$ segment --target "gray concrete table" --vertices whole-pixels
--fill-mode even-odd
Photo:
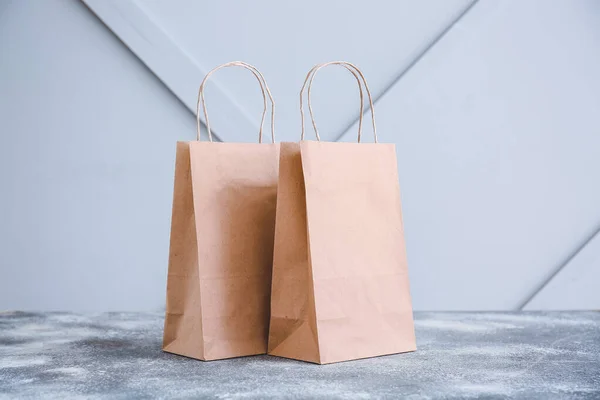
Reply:
[[[220,361],[202,362],[161,352],[163,314],[109,313],[89,315],[62,313],[0,312],[0,398],[112,398],[281,398],[384,398],[437,399],[460,398],[581,398],[600,399],[600,312],[488,313],[416,313],[418,352],[320,366],[307,363],[266,356],[249,357]]]

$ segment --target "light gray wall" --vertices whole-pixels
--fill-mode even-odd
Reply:
[[[383,142],[396,142],[414,307],[421,309],[519,309],[600,227],[600,24],[600,3],[593,0],[556,1],[534,0],[480,0],[416,65],[379,100],[376,106],[379,136]],[[585,256],[586,262],[570,264],[581,273],[600,282],[600,252],[597,258]],[[584,302],[568,298],[577,291],[573,286],[552,292],[556,299],[551,308],[562,302],[584,308]],[[600,292],[584,297],[588,308],[600,308]],[[354,141],[357,126],[353,126],[342,140]]]
[[[164,299],[172,191],[175,141],[194,138],[195,119],[179,102],[81,2],[74,0],[49,1],[15,0],[2,3],[0,21],[0,309],[91,310],[146,310],[162,308]]]
[[[111,310],[153,310],[164,305],[175,141],[194,138],[195,122],[187,108],[194,108],[197,86],[206,71],[221,62],[242,59],[258,66],[267,78],[277,102],[277,138],[295,141],[299,135],[298,92],[306,71],[313,64],[338,58],[355,62],[364,70],[375,96],[380,141],[397,143],[411,286],[415,309],[600,308],[600,292],[588,283],[600,279],[600,233],[588,241],[600,227],[600,67],[600,3],[595,0],[451,0],[359,2],[308,0],[290,7],[275,0],[259,0],[231,15],[232,2],[207,0],[83,0],[110,29],[77,0],[0,0],[0,277],[0,309]],[[206,90],[214,129],[226,140],[254,141],[260,108],[258,89],[246,71],[220,71]],[[319,75],[315,84],[314,107],[322,136],[330,140],[355,141],[357,109],[356,85],[343,70],[330,69]],[[368,123],[363,137],[370,138]]]
[[[263,0],[242,1],[228,0],[140,0],[136,2],[151,21],[165,31],[179,49],[190,57],[201,69],[209,70],[214,66],[233,60],[240,59],[258,66],[267,79],[277,103],[277,137],[283,141],[296,141],[300,137],[298,93],[307,72],[316,63],[337,60],[348,60],[358,65],[367,73],[370,89],[376,94],[383,92],[390,83],[456,19],[474,0],[372,0],[367,2],[359,0],[313,0],[291,1]],[[322,137],[328,140],[336,140],[357,116],[358,102],[356,83],[346,71],[330,68],[320,71],[315,81],[313,101]],[[225,70],[213,75],[212,82],[219,85],[256,120],[260,112],[260,95],[255,81],[239,71]],[[255,141],[255,136],[247,132],[223,132],[224,140]],[[181,92],[180,98],[189,98],[194,105],[200,77],[196,83],[190,76],[189,92]],[[158,73],[168,84],[171,80],[167,69]],[[215,109],[212,92],[206,95]],[[104,0],[84,0],[92,5]],[[227,109],[219,108],[219,112],[227,114]],[[138,22],[129,17],[128,24]],[[177,71],[178,65],[173,65],[170,70]],[[130,11],[124,7],[119,11]]]

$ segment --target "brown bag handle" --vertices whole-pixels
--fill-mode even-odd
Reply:
[[[207,80],[213,73],[222,68],[234,66],[240,66],[251,71],[259,83],[263,98],[264,104],[259,133],[259,143],[262,143],[263,133],[263,128],[265,117],[267,110],[267,99],[265,95],[265,89],[271,102],[271,132],[272,142],[275,143],[274,124],[274,120],[275,104],[272,95],[264,77],[260,71],[255,67],[247,63],[240,61],[233,61],[221,65],[208,72],[201,83],[198,94],[197,107],[197,140],[200,140],[201,123],[200,122],[200,104],[202,104],[203,112],[205,117],[209,140],[213,141],[204,94],[204,87]]]
[[[301,140],[304,140],[305,134],[304,118],[303,101],[303,95],[304,89],[309,81],[309,77],[314,73],[317,68],[324,64],[317,64],[309,71],[300,92],[300,102],[301,124],[302,131],[301,134]],[[363,110],[363,101],[364,99],[362,87],[360,80],[356,72],[346,65],[341,65],[346,69],[354,76],[357,81],[358,86],[360,95],[360,113],[362,116]],[[320,136],[316,127],[314,119],[314,115],[312,111],[312,106],[309,101],[309,109],[311,117],[313,128],[314,128],[317,140],[320,141]],[[362,130],[362,119],[359,119],[359,132],[363,131]],[[309,91],[311,86],[309,84]]]
[[[317,139],[320,140],[320,136],[317,129],[310,99],[312,83],[316,74],[320,69],[330,65],[341,65],[353,74],[357,80],[360,92],[360,110],[358,136],[358,141],[360,144],[362,130],[363,110],[363,93],[361,84],[361,80],[365,87],[369,101],[372,117],[372,122],[374,138],[375,143],[377,143],[376,124],[375,125],[374,107],[372,97],[366,80],[361,70],[351,63],[343,61],[333,61],[315,65],[308,73],[300,92],[300,108],[302,120],[302,127],[301,140],[304,140],[305,132],[304,122],[303,97],[303,92],[308,82],[308,99],[307,99],[311,120]]]

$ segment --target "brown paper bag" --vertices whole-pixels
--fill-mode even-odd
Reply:
[[[269,308],[278,168],[279,145],[274,142],[273,119],[274,103],[263,76],[252,66],[239,62],[232,62],[218,67],[209,72],[200,86],[198,108],[202,100],[210,142],[200,142],[200,122],[198,118],[198,142],[177,142],[177,148],[166,310],[163,345],[163,351],[204,360],[211,360],[266,353],[268,336]],[[265,105],[258,141],[262,143],[262,129],[267,106],[265,89],[271,100],[272,144],[213,143],[203,92],[205,82],[212,73],[220,68],[236,65],[251,70],[260,83]]]
[[[281,144],[268,354],[322,364],[416,350],[400,201],[395,148],[394,144],[360,143],[332,143],[303,140],[299,143],[285,143]],[[315,73],[322,67],[332,64],[342,65],[362,78],[373,110],[370,92],[361,72],[349,63],[333,62],[315,66],[308,75],[301,94],[310,76],[308,105],[310,110],[310,86]],[[359,125],[359,142],[362,126],[362,101]]]

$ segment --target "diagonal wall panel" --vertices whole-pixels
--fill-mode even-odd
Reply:
[[[178,0],[166,2],[162,0],[83,0],[148,66],[191,110],[195,109],[197,87],[204,74],[214,66],[232,60],[240,59],[254,64],[265,74],[277,102],[277,131],[279,140],[297,140],[299,136],[298,92],[306,73],[314,64],[335,59],[345,59],[357,63],[372,77],[371,85],[375,94],[382,92],[473,0],[370,2],[324,1],[283,2],[272,0],[245,2]],[[246,74],[238,71],[221,71],[213,77],[214,84],[207,88],[211,124],[219,135],[226,141],[255,141],[262,104],[257,83]],[[331,140],[336,139],[354,119],[358,110],[355,83],[347,73],[333,69],[321,72],[315,84],[314,103],[323,136]]]
[[[516,309],[544,282],[600,223],[600,122],[597,117],[600,101],[600,17],[597,1],[589,0],[567,2],[482,0],[376,104],[380,141],[397,143],[408,253],[415,309]],[[355,125],[346,134],[342,140],[355,141]],[[588,297],[590,307],[597,303],[600,291]]]
[[[315,63],[338,58],[352,61],[362,67],[376,96],[385,93],[376,106],[380,140],[397,143],[415,309],[509,309],[518,307],[581,245],[581,241],[600,221],[599,159],[600,125],[594,115],[600,104],[600,56],[596,50],[600,44],[598,5],[594,0],[577,0],[570,2],[481,0],[398,81],[397,78],[473,3],[469,1],[372,3],[363,8],[348,6],[347,2],[306,2],[296,4],[265,1],[238,3],[233,11],[229,2],[180,0],[169,2],[154,0],[83,0],[191,110],[195,108],[196,88],[205,72],[216,64],[240,58],[257,65],[265,73],[278,103],[277,112],[278,140],[295,140],[299,137],[298,92],[305,72]],[[255,82],[239,72],[224,72],[216,76],[207,94],[212,125],[224,140],[255,141],[261,102]],[[313,103],[322,136],[332,140],[354,119],[357,109],[354,81],[333,68],[316,79]],[[342,140],[355,141],[356,124],[344,133]]]
[[[600,310],[600,297],[598,287],[600,280],[600,229],[584,245],[535,295],[521,308],[525,310],[584,310],[589,309]]]
[[[82,0],[115,34],[183,103],[191,111],[196,113],[197,90],[202,78],[209,70],[204,70],[187,54],[179,48],[176,42],[135,2],[131,0]],[[230,107],[235,109],[236,118],[232,119],[222,113],[215,113],[211,122],[225,132],[245,130],[255,130],[255,122],[217,83],[217,88],[212,94],[214,104],[218,107]],[[201,120],[205,122],[204,117],[201,112]]]

